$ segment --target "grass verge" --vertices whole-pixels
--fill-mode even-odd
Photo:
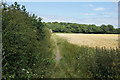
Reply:
[[[103,48],[97,48],[99,47],[93,48],[85,46],[78,46],[70,43],[65,40],[60,38],[57,36],[56,35],[57,40],[57,44],[59,47],[61,53],[62,59],[60,60],[58,68],[56,68],[56,72],[54,76],[54,77],[61,78],[111,78],[116,79],[120,78],[119,75],[120,77],[120,68],[119,70],[120,64],[119,64],[120,62],[120,49],[116,48],[117,49],[106,49],[105,47]]]

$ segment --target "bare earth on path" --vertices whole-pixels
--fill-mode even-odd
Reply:
[[[54,33],[57,35],[63,38],[68,40],[69,42],[80,46],[83,45],[91,47],[97,47],[95,46],[99,47],[114,48],[118,47],[118,34],[79,34],[65,33]]]
[[[56,62],[56,66],[58,64],[61,58],[60,51],[59,52],[59,48],[60,47],[56,46],[56,55],[55,53],[56,56],[55,58]]]
[[[57,66],[61,58],[61,56],[58,44],[57,45],[57,40],[56,35],[52,34],[52,37],[54,41],[55,47],[54,52],[55,56],[56,66]]]

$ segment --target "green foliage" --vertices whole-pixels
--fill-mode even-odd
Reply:
[[[93,24],[93,25],[80,24],[72,23],[65,23],[59,22],[61,23],[55,22],[50,22],[52,23],[49,22],[44,24],[48,25],[46,26],[49,28],[53,30],[53,32],[57,32],[68,33],[90,33],[101,34],[99,33],[104,34],[120,34],[120,28],[115,29],[112,25],[105,25],[97,26]]]
[[[51,34],[50,32],[41,21],[41,18],[38,18],[34,15],[31,16],[26,10],[25,6],[21,6],[15,2],[15,3],[11,5],[3,4],[4,6],[2,9],[2,15],[3,13],[2,19],[2,23],[3,31],[2,35],[3,43],[3,52],[2,50],[3,56],[2,64],[3,74],[3,78],[5,79],[16,78],[14,79],[25,78],[35,78],[40,77],[38,78],[48,77],[50,76],[50,72],[52,72],[51,68],[54,64],[52,57],[53,56],[52,51],[52,44],[48,44],[51,43],[50,34]]]
[[[98,48],[94,48],[83,46],[80,47],[69,43],[66,41],[61,39],[57,39],[57,44],[60,50],[61,56],[62,56],[62,60],[60,61],[59,65],[55,66],[53,51],[54,46],[52,46],[56,44],[51,40],[51,33],[47,27],[51,28],[54,32],[58,32],[77,33],[120,33],[120,29],[114,29],[112,25],[103,25],[99,27],[96,27],[96,25],[74,24],[76,23],[60,23],[56,22],[50,23],[42,23],[41,21],[42,19],[37,17],[35,14],[29,14],[26,10],[25,6],[22,6],[15,2],[15,3],[11,5],[3,4],[2,13],[3,14],[2,19],[2,30],[3,30],[2,34],[2,38],[3,46],[2,53],[3,57],[2,62],[2,67],[3,71],[2,78],[8,80],[12,78],[16,80],[22,79],[25,78],[27,79],[42,78],[56,77],[67,78],[110,78],[115,79],[120,78],[120,68],[119,70],[120,64],[120,49],[114,49]]]
[[[69,78],[91,78],[96,79],[100,78],[102,79],[106,79],[110,78],[111,79],[115,79],[115,80],[120,78],[119,75],[120,77],[120,70],[119,66],[120,68],[119,62],[120,64],[120,49],[115,49],[97,48],[99,47],[93,48],[85,46],[79,46],[72,44],[68,43],[67,41],[58,39],[61,53],[62,55],[62,59],[60,64],[60,68],[62,75],[63,73],[62,77]],[[63,70],[64,72],[64,73],[62,72]],[[62,76],[57,76],[60,77]]]

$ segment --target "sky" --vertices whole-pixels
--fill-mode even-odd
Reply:
[[[117,28],[118,26],[118,3],[116,2],[19,2],[19,4],[25,5],[28,12],[32,13],[30,14],[34,13],[38,16],[42,18],[43,18],[42,22],[56,22],[54,21],[61,22],[67,22],[83,24],[94,24],[99,25],[106,24],[110,24]]]
[[[118,2],[120,0],[6,0],[9,2],[16,2],[14,1],[21,2]]]

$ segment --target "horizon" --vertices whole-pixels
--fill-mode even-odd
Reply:
[[[33,13],[37,15],[39,17],[43,18],[42,22],[64,22],[69,23],[86,24],[94,24],[98,26],[102,25],[103,24],[108,25],[108,24],[112,25],[116,28],[118,28],[118,3],[116,2],[20,2],[17,4],[25,5],[26,8],[29,13],[33,14]],[[11,4],[11,2],[8,3]]]

